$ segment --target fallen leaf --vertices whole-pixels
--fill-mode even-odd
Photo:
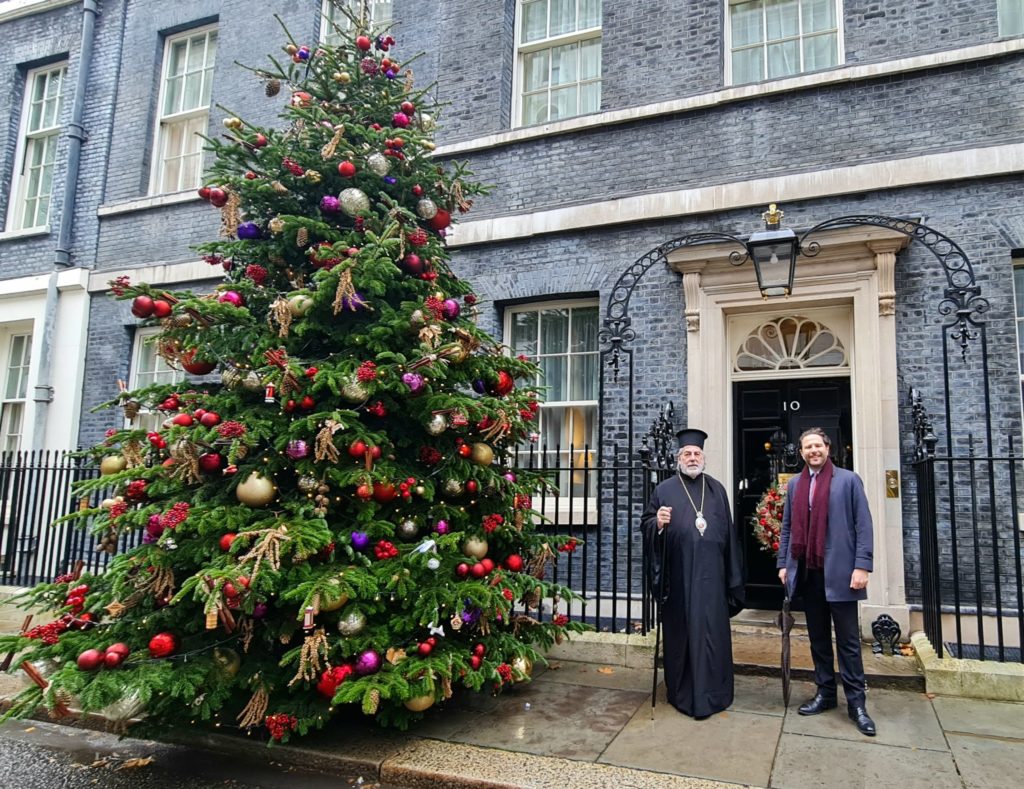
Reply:
[[[98,759],[89,765],[90,768],[95,768],[104,767],[108,766],[109,762],[105,759]]]
[[[36,731],[36,727],[32,726],[29,727],[23,730],[26,733],[30,733]]]
[[[610,667],[604,667],[597,669],[597,672],[603,674],[610,675],[615,673],[614,669]]]
[[[137,758],[131,758],[124,761],[118,769],[134,769],[144,767],[150,765],[155,761],[154,757],[139,757]]]
[[[559,670],[561,667],[561,665],[557,663],[549,663],[548,665],[548,669],[551,670]]]

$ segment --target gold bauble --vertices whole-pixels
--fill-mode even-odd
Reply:
[[[369,392],[363,383],[353,378],[344,384],[341,391],[342,397],[347,401],[353,403],[360,403],[369,398]]]
[[[520,657],[512,661],[511,665],[513,672],[514,682],[521,682],[532,676],[533,663],[527,657]]]
[[[310,475],[304,475],[299,477],[297,484],[299,490],[304,493],[311,493],[317,489],[319,483],[317,479]]]
[[[349,637],[357,635],[365,629],[367,622],[366,616],[359,609],[354,609],[343,615],[338,624],[338,631],[342,636]]]
[[[415,697],[409,699],[404,702],[404,706],[411,711],[416,712],[422,712],[430,708],[435,703],[435,699],[433,693],[430,693]]]
[[[302,317],[312,308],[314,303],[312,298],[304,294],[298,294],[288,298],[288,307],[293,317]]]
[[[268,228],[272,234],[280,234],[285,229],[286,225],[285,221],[279,217],[275,217],[268,221]]]
[[[123,501],[125,499],[121,496],[110,498],[106,498],[101,502],[100,507],[105,510],[109,510],[116,504]]]
[[[447,479],[443,484],[443,491],[445,495],[451,497],[460,496],[463,492],[463,487],[462,483],[455,479]]]
[[[308,183],[315,184],[319,183],[322,179],[322,175],[318,170],[310,169],[305,172],[303,177]]]
[[[262,507],[274,500],[278,489],[271,480],[253,471],[246,480],[239,484],[236,490],[236,496],[241,503],[254,507]]]
[[[433,414],[427,424],[427,431],[430,435],[437,436],[444,432],[448,427],[448,423],[444,414]]]
[[[223,369],[221,375],[221,379],[224,386],[230,389],[233,389],[239,385],[242,377],[240,371],[234,368]]]
[[[264,383],[258,374],[254,371],[250,371],[241,381],[242,388],[250,392],[264,392]]]
[[[462,551],[465,556],[474,558],[478,560],[482,559],[486,556],[489,546],[487,540],[483,538],[469,537],[462,543]]]
[[[127,467],[127,460],[121,455],[109,455],[102,458],[100,465],[100,469],[101,475],[107,475],[119,473]]]
[[[321,593],[320,608],[320,612],[332,612],[340,609],[346,604],[349,598],[339,589],[340,581],[336,578],[331,578],[328,583],[328,588]]]
[[[241,665],[241,658],[235,650],[229,648],[217,647],[213,651],[213,660],[219,672],[224,676],[230,678],[236,675]]]
[[[494,453],[492,448],[486,443],[479,442],[472,444],[470,458],[472,462],[482,466],[490,466],[494,459]]]

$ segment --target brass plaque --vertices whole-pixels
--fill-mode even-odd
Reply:
[[[899,470],[886,470],[885,474],[886,486],[886,498],[898,498],[900,494]]]

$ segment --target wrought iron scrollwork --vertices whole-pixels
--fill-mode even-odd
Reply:
[[[924,404],[920,391],[912,388],[910,392],[912,422],[914,431],[915,443],[912,461],[916,462],[923,461],[929,457],[934,457],[936,447],[938,440],[934,432],[931,419]]]
[[[638,451],[644,466],[662,469],[671,469],[675,464],[676,453],[674,444],[676,431],[674,407],[670,401],[664,406],[662,411],[654,421],[650,430],[643,437]]]
[[[889,653],[894,656],[898,654],[898,645],[902,633],[899,625],[889,614],[880,614],[870,626],[875,640],[872,644],[872,653],[877,654],[884,654],[885,645],[889,644]]]

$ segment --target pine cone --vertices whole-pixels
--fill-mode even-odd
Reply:
[[[297,230],[296,237],[296,245],[299,247],[307,247],[309,240],[309,236],[307,228],[301,227]]]
[[[265,85],[265,95],[268,97],[274,97],[280,92],[281,84],[278,79],[269,79]]]
[[[362,705],[364,714],[371,715],[376,714],[379,708],[380,700],[380,693],[378,689],[372,688],[364,696]]]

